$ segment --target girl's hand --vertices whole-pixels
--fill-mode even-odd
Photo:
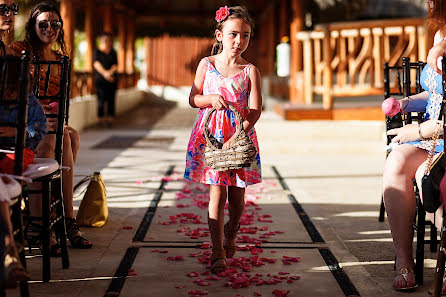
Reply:
[[[387,133],[387,135],[396,135],[392,140],[393,143],[405,143],[413,141],[419,140],[420,138],[418,131],[418,125],[416,124],[410,124],[403,127],[390,130]]]
[[[237,130],[234,134],[228,141],[223,144],[222,150],[226,150],[229,149],[229,148],[235,140],[237,135],[238,135],[239,130]]]
[[[227,103],[221,95],[215,94],[216,95],[212,95],[211,99],[211,103],[212,107],[213,107],[217,110],[227,109],[228,107]]]

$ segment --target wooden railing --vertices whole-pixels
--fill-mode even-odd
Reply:
[[[71,89],[70,96],[71,98],[79,96],[84,96],[90,94],[95,94],[96,90],[94,84],[94,74],[91,72],[85,72],[77,71],[73,72],[71,82]],[[118,87],[119,89],[135,87],[139,79],[139,73],[136,72],[132,74],[122,73],[118,73]]]
[[[334,23],[317,26],[314,31],[298,32],[297,37],[303,44],[305,103],[312,104],[315,93],[322,95],[323,109],[333,109],[333,97],[340,96],[354,96],[382,94],[383,78],[383,63],[387,62],[392,66],[399,62],[403,56],[407,56],[413,61],[426,59],[427,51],[427,44],[424,19],[398,19],[394,20],[379,20],[350,23]]]

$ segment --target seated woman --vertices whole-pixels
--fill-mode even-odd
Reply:
[[[418,124],[411,124],[397,129],[389,130],[387,135],[395,135],[392,141],[396,145],[386,160],[383,177],[383,191],[384,199],[395,250],[397,275],[392,286],[397,290],[408,290],[417,287],[413,268],[414,264],[412,256],[413,252],[412,248],[413,230],[412,224],[416,208],[416,202],[414,192],[413,181],[416,177],[417,185],[421,190],[421,179],[424,174],[428,152],[432,145],[432,137],[436,129],[440,129],[440,133],[443,134],[443,127],[437,121],[440,112],[442,99],[442,77],[427,64],[421,75],[421,84],[426,91],[401,100],[402,109],[407,112],[414,111],[425,111],[425,122]],[[428,1],[429,7],[428,21],[430,25],[440,29],[435,33],[434,44],[441,42],[446,35],[446,8],[441,0]],[[442,223],[437,219],[442,217],[442,210],[438,209],[435,222],[433,213],[427,217],[438,226]],[[443,150],[443,140],[441,139],[435,147],[436,159]]]
[[[49,2],[41,2],[33,7],[30,12],[25,28],[26,32],[24,41],[20,42],[16,42],[11,45],[11,49],[18,54],[24,51],[28,52],[33,56],[39,56],[41,60],[60,60],[63,55],[67,55],[64,38],[63,23],[60,13],[56,6]],[[74,217],[73,202],[74,167],[80,143],[80,138],[78,132],[69,126],[65,126],[63,142],[63,148],[62,165],[71,168],[68,170],[64,170],[62,174],[62,187],[67,230],[67,235],[73,248],[92,248],[92,243],[81,236],[78,226]],[[55,139],[55,135],[47,135],[38,146],[38,157],[47,158],[54,158]],[[51,72],[57,75],[51,75],[47,95],[51,96],[58,93],[60,88],[59,83],[60,75],[58,67],[54,67]],[[34,198],[34,202],[31,206],[33,214],[41,217],[41,203]],[[40,91],[43,95],[45,80],[45,71],[41,69]],[[52,109],[48,100],[41,102],[43,106],[47,111]],[[57,46],[58,50],[52,50],[53,46]],[[48,124],[51,125],[51,119]]]

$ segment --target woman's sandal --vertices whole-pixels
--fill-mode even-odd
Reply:
[[[87,249],[92,247],[92,243],[88,240],[80,235],[77,235],[80,230],[75,218],[73,218],[65,217],[66,228],[67,232],[67,236],[70,241],[72,247],[75,248],[83,249]]]
[[[216,274],[223,272],[226,270],[226,255],[225,250],[212,250],[211,263],[211,273]]]
[[[28,244],[29,250],[30,255],[31,253],[31,248],[34,247],[38,247],[42,254],[42,233],[43,229],[42,225],[30,222],[28,222],[25,227],[24,234],[24,236]],[[62,252],[61,251],[61,246],[57,243],[50,245],[50,256],[53,257],[61,257]],[[50,237],[54,238],[51,231]]]
[[[224,226],[224,230],[225,242],[226,240],[230,241],[234,241],[237,235],[237,233],[240,228],[240,223],[236,229],[230,229],[229,224],[229,222],[227,222]],[[232,258],[234,255],[236,251],[236,245],[234,244],[230,245],[224,245],[224,247],[226,254],[227,258]]]
[[[394,289],[398,291],[406,291],[413,290],[418,287],[418,284],[416,283],[412,286],[407,286],[408,282],[408,277],[409,273],[410,273],[414,274],[414,270],[411,268],[409,268],[405,267],[405,268],[398,269],[400,270],[396,273],[396,277],[401,276],[403,277],[406,283],[406,287],[403,287],[399,288],[394,286]]]
[[[5,288],[9,289],[13,289],[17,287],[17,283],[21,281],[27,281],[31,279],[28,272],[23,266],[19,259],[18,251],[14,243],[10,243],[7,247],[7,250],[4,261],[4,272]]]

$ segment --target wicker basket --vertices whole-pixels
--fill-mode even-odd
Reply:
[[[205,158],[208,166],[217,171],[223,171],[231,169],[238,169],[250,166],[254,160],[257,152],[253,142],[245,132],[242,127],[241,117],[238,111],[229,104],[229,109],[234,113],[239,127],[237,136],[235,140],[227,150],[223,150],[215,145],[220,144],[209,131],[208,127],[211,114],[217,110],[214,108],[210,109],[205,120],[204,127],[204,134],[206,139]]]

